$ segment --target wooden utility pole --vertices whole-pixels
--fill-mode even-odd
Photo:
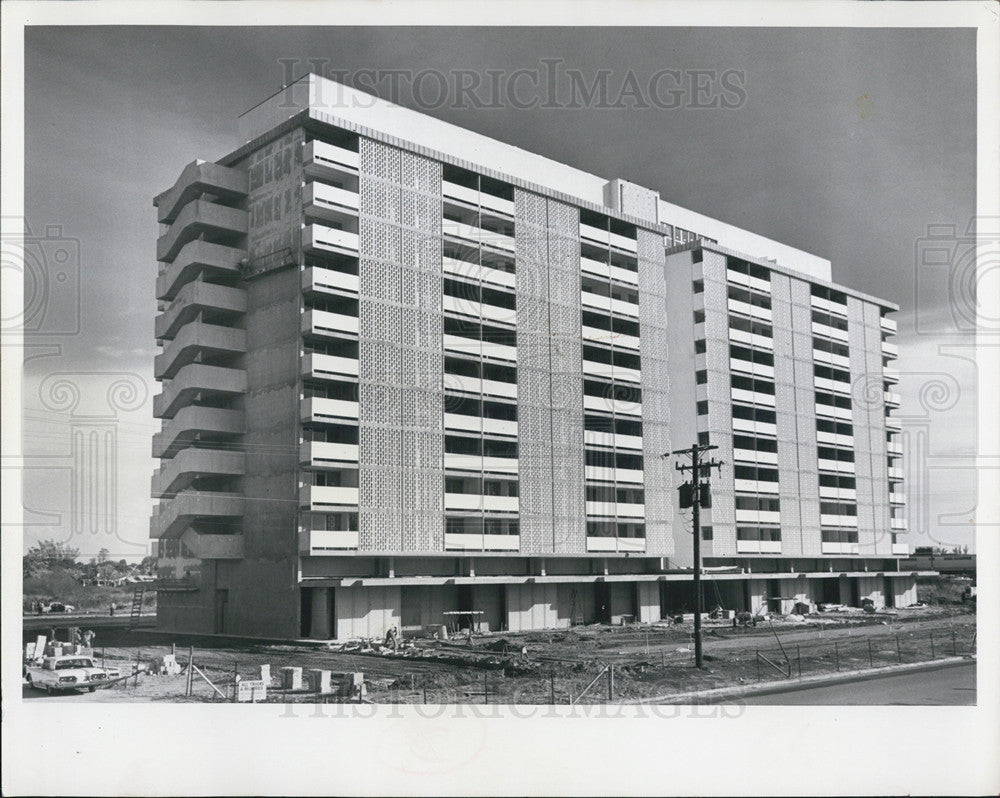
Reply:
[[[701,483],[702,469],[706,471],[706,477],[710,474],[712,468],[719,468],[721,473],[722,462],[712,459],[706,463],[700,463],[700,455],[704,452],[717,449],[715,445],[700,445],[696,444],[687,449],[675,450],[669,455],[690,457],[690,464],[676,463],[674,468],[682,472],[691,471],[691,482],[682,486],[682,508],[687,507],[683,498],[685,491],[690,490],[693,519],[694,597],[694,628],[695,664],[698,669],[703,668],[703,659],[701,625],[702,602],[701,579],[701,536],[700,511],[702,504],[702,490],[705,490],[705,504],[710,507],[709,482]]]

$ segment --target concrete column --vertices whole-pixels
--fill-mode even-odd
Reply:
[[[311,602],[311,613],[310,638],[315,639],[330,639],[332,634],[329,624],[330,604],[329,588],[310,588]]]

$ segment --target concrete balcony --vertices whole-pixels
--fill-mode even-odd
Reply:
[[[898,531],[906,531],[908,527],[907,519],[902,518],[890,518],[890,529]]]
[[[747,332],[739,329],[729,328],[729,337],[732,342],[763,349],[769,351],[773,351],[773,340],[771,337]]]
[[[357,275],[339,271],[317,267],[309,267],[302,272],[301,285],[303,292],[308,295],[315,294],[357,294],[359,290],[359,279]]]
[[[637,240],[611,232],[609,238],[610,247],[621,250],[634,255],[637,254]]]
[[[891,554],[894,556],[908,556],[910,553],[910,548],[908,544],[904,543],[891,543]]]
[[[482,341],[481,354],[484,359],[503,361],[516,364],[517,360],[517,350],[516,346],[510,346],[489,341]]]
[[[731,388],[731,397],[733,401],[761,405],[769,407],[775,407],[775,396],[772,394],[766,394],[743,389]]]
[[[736,540],[736,550],[738,554],[779,554],[782,552],[781,541],[743,540]]]
[[[741,449],[733,449],[733,461],[740,461],[745,463],[749,463],[771,465],[776,465],[778,461],[777,452],[772,452]]]
[[[813,333],[824,337],[839,341],[846,344],[849,340],[849,335],[847,330],[843,330],[818,322],[813,321],[811,327]]]
[[[887,475],[889,479],[900,480],[904,479],[904,469],[900,467],[894,467],[890,466],[887,470]]]
[[[897,334],[897,324],[896,320],[885,316],[881,316],[880,321],[880,326],[883,331],[892,334]]]
[[[893,383],[894,384],[899,382],[899,377],[900,377],[898,369],[886,366],[883,366],[883,378],[885,382]]]
[[[601,537],[587,536],[586,541],[586,547],[588,552],[615,552],[619,553],[632,552],[645,552],[645,538]]]
[[[622,283],[638,287],[638,273],[629,269],[622,268],[611,264],[610,269],[610,276],[612,280]]]
[[[817,462],[819,471],[823,471],[850,474],[855,474],[855,463],[844,461],[819,458]]]
[[[244,250],[200,240],[194,240],[183,246],[171,263],[167,264],[158,276],[156,286],[156,296],[158,300],[170,301],[182,286],[202,274],[213,276],[224,274],[238,274],[240,261],[247,255]]]
[[[901,398],[899,394],[887,391],[883,393],[885,405],[892,408],[898,408],[901,403]]]
[[[858,524],[856,515],[846,515],[824,514],[820,514],[820,522],[822,526],[830,527],[853,528],[857,528]]]
[[[157,242],[157,261],[172,261],[184,245],[204,235],[245,236],[248,229],[248,215],[245,211],[201,200],[195,200],[185,205],[167,232],[160,236]]]
[[[302,159],[305,173],[310,177],[329,178],[341,175],[351,175],[356,176],[359,168],[359,153],[351,150],[317,140],[304,143]]]
[[[343,189],[323,183],[308,182],[303,190],[303,210],[307,220],[318,220],[322,222],[332,222],[343,225],[353,225],[357,224],[359,205],[359,196],[357,192]]]
[[[851,383],[837,380],[820,377],[814,377],[813,382],[816,389],[823,392],[832,392],[847,396],[851,395]]]
[[[754,493],[772,495],[777,495],[779,492],[779,483],[775,482],[759,480],[747,480],[738,478],[734,480],[734,489],[739,492]]]
[[[245,289],[202,282],[193,282],[185,285],[165,309],[155,319],[154,326],[156,339],[173,338],[181,326],[196,318],[201,312],[226,312],[234,315],[245,313],[247,306]]]
[[[508,458],[461,454],[446,452],[444,456],[444,466],[447,471],[480,472],[485,472],[503,474],[518,474],[518,460],[514,458]]]
[[[358,234],[317,224],[309,224],[304,227],[302,233],[302,246],[304,251],[314,251],[329,252],[357,256],[359,243]]]
[[[828,418],[832,418],[843,421],[852,422],[852,410],[849,408],[841,408],[826,404],[817,403],[815,406],[815,412],[817,416]]]
[[[308,556],[316,556],[333,555],[340,551],[359,548],[359,532],[355,530],[304,530],[299,533],[299,553]]]
[[[854,449],[854,439],[852,435],[842,435],[818,430],[816,434],[817,440],[819,444],[850,449]]]
[[[898,347],[896,344],[883,340],[881,348],[883,356],[887,358],[894,359],[898,357]]]
[[[173,378],[178,370],[191,363],[200,355],[237,355],[246,353],[246,332],[241,329],[193,321],[180,328],[175,337],[154,360],[154,377],[159,380]]]
[[[511,437],[516,437],[518,433],[518,422],[504,419],[482,418],[482,431],[487,434]]]
[[[836,367],[842,369],[850,369],[850,361],[848,357],[814,349],[813,352],[813,358],[814,362],[820,363]]]
[[[170,458],[197,440],[220,440],[235,437],[245,432],[245,419],[242,411],[196,406],[187,406],[178,411],[174,417],[164,423],[162,431],[153,435],[152,454],[154,458]]]
[[[637,370],[586,359],[582,363],[582,369],[585,376],[591,376],[612,379],[616,382],[641,385],[641,372]]]
[[[613,398],[613,395],[606,396],[593,396],[586,394],[583,396],[585,410],[592,410],[610,412],[617,414],[628,416],[638,419],[642,417],[642,407],[641,403]]]
[[[517,399],[517,384],[492,380],[484,380],[474,377],[449,373],[445,373],[443,380],[445,390],[459,391],[476,394],[480,393],[501,398]]]
[[[889,501],[891,505],[901,506],[906,504],[906,494],[899,492],[889,492]]]
[[[585,341],[606,344],[612,344],[617,348],[628,349],[635,352],[640,352],[640,341],[639,337],[619,333],[606,329],[600,329],[587,326],[582,326],[582,336]]]
[[[496,535],[457,533],[445,533],[444,540],[446,550],[467,551],[518,551],[520,544],[520,539],[518,535]]]
[[[773,366],[759,363],[755,363],[737,358],[731,356],[730,361],[730,368],[734,371],[741,373],[772,380],[774,379],[774,370]]]
[[[335,507],[356,507],[358,503],[359,488],[355,487],[340,487],[303,485],[299,490],[299,503],[302,508],[320,512]]]
[[[300,465],[313,468],[357,466],[359,459],[359,447],[355,444],[345,444],[317,441],[307,441],[300,444]]]
[[[831,301],[821,297],[811,296],[811,307],[846,318],[847,316],[847,305]]]
[[[580,260],[581,270],[584,274],[592,275],[606,280],[610,278],[610,264],[583,256],[582,255]]]
[[[494,512],[517,513],[519,508],[519,498],[515,496],[503,496],[472,494],[463,494],[445,493],[445,511],[467,511],[476,512],[485,511]]]
[[[302,314],[301,323],[301,331],[303,335],[329,338],[346,337],[357,337],[359,326],[359,317],[318,310],[307,310]]]
[[[182,541],[197,558],[204,560],[223,560],[242,559],[244,555],[243,534],[201,534],[189,527],[182,535]]]
[[[312,353],[308,353],[302,356],[302,376],[313,379],[328,379],[357,378],[359,373],[359,363],[358,359]]]
[[[473,206],[478,205],[501,214],[512,217],[515,212],[515,204],[511,201],[491,194],[487,192],[482,192],[444,180],[442,180],[442,192],[443,196],[461,201]]]
[[[245,472],[245,458],[243,452],[201,448],[188,448],[181,451],[173,458],[165,461],[161,468],[157,469],[151,480],[151,493],[154,498],[167,498],[187,489],[196,478],[210,476],[242,476]]]
[[[776,525],[780,524],[780,512],[774,511],[735,509],[735,516],[737,523],[763,524]]]
[[[243,515],[245,507],[244,496],[237,494],[197,492],[184,492],[155,508],[150,524],[150,538],[176,538],[197,519],[213,519],[230,524],[235,524],[235,519]]]
[[[819,488],[819,494],[820,498],[834,501],[855,502],[857,499],[857,493],[856,489],[830,487],[821,485]]]
[[[821,554],[835,554],[839,555],[852,554],[859,554],[859,544],[855,542],[821,542]]]
[[[185,405],[189,404],[199,394],[228,396],[245,393],[247,384],[245,371],[234,369],[193,363],[181,368],[170,382],[165,384],[162,393],[154,397],[153,415],[158,418],[171,418]]]
[[[516,251],[515,237],[478,226],[448,219],[444,219],[442,225],[442,231],[444,235],[464,240],[475,244],[479,244],[512,253]]]
[[[628,503],[619,502],[615,504],[616,514],[619,519],[642,520],[645,518],[645,508],[644,504]]]
[[[209,162],[196,160],[185,167],[174,186],[156,197],[154,202],[158,210],[158,223],[169,224],[175,220],[182,208],[194,199],[203,195],[207,195],[231,202],[245,197],[249,189],[248,174],[244,171]]]
[[[771,322],[773,318],[771,309],[750,304],[734,299],[728,299],[728,309],[733,312],[768,322]],[[703,310],[704,306],[702,301],[701,309]]]
[[[516,275],[513,273],[478,264],[447,257],[443,257],[443,272],[471,280],[479,280],[499,286],[514,289],[516,285]]]
[[[770,293],[771,287],[770,280],[765,280],[737,271],[727,269],[726,274],[726,278],[728,283],[742,286],[763,293]]]
[[[885,417],[885,423],[887,430],[898,432],[902,430],[902,422],[900,419],[891,417]]]
[[[644,482],[644,472],[640,470],[616,468],[608,468],[589,465],[585,467],[585,479],[589,481],[608,482],[626,483],[630,485],[641,486]]]
[[[902,456],[903,452],[903,448],[901,444],[897,442],[886,442],[886,449],[888,455],[895,456]]]
[[[300,420],[307,423],[337,422],[346,421],[357,423],[359,416],[359,403],[355,401],[338,400],[319,397],[310,397],[302,400],[300,404]]]
[[[732,418],[732,427],[734,431],[743,432],[749,432],[769,436],[777,436],[777,428],[775,424],[738,418]]]

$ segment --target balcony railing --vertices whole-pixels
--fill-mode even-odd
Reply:
[[[358,234],[317,224],[309,224],[304,227],[302,233],[302,245],[304,250],[308,251],[313,250],[354,255],[358,254],[359,241]]]
[[[153,436],[152,455],[157,458],[170,458],[198,438],[209,440],[234,437],[244,433],[245,427],[243,411],[190,405],[178,411],[174,417],[164,422],[162,431]]]
[[[310,397],[302,400],[300,407],[300,417],[303,422],[317,423],[322,422],[357,421],[359,417],[359,403],[355,401],[339,400],[320,397]]]
[[[328,177],[339,174],[352,174],[356,175],[359,167],[359,153],[331,144],[316,140],[303,144],[303,166],[308,176]]]
[[[304,293],[309,294],[316,293],[357,294],[359,289],[359,279],[357,275],[339,271],[317,267],[308,267],[302,273],[301,285]]]
[[[355,530],[304,530],[299,533],[299,550],[301,554],[312,556],[332,555],[343,550],[357,549],[359,545],[359,532]]]
[[[201,200],[195,200],[185,205],[167,232],[160,236],[157,242],[157,261],[172,261],[184,245],[204,234],[218,234],[232,236],[246,235],[248,228],[248,215],[245,211]]]
[[[245,393],[247,384],[245,371],[235,369],[192,363],[181,368],[173,379],[165,385],[162,393],[154,397],[153,413],[156,418],[172,417],[183,405],[189,403],[197,393],[231,395]]]
[[[213,276],[238,273],[240,261],[247,255],[244,250],[202,240],[194,240],[183,246],[173,261],[164,268],[157,277],[156,292],[157,299],[167,301],[172,300],[180,288],[202,273]]]
[[[344,223],[356,223],[359,206],[359,196],[357,192],[350,191],[323,183],[308,182],[303,190],[303,209],[307,218]]]
[[[357,465],[359,458],[359,448],[357,444],[336,443],[319,441],[307,441],[300,444],[300,464],[315,468],[344,466],[345,465]]]
[[[246,330],[218,325],[208,324],[198,321],[192,321],[180,328],[175,337],[154,360],[154,377],[160,380],[173,378],[179,369],[192,362],[200,355],[233,355],[246,353]]]
[[[319,310],[308,310],[302,314],[301,325],[301,331],[303,335],[310,335],[320,337],[341,337],[345,336],[356,337],[359,329],[359,320],[357,316],[353,316]]]
[[[859,544],[855,542],[821,542],[821,554],[859,554]]]
[[[202,282],[193,282],[185,285],[165,309],[154,320],[155,335],[157,339],[173,338],[180,327],[206,311],[219,311],[237,314],[245,312],[247,307],[245,289]]]
[[[201,534],[189,527],[183,534],[183,542],[198,559],[209,560],[221,560],[242,559],[244,555],[244,539],[242,534]]]
[[[228,518],[236,518],[243,515],[245,504],[244,496],[238,494],[198,492],[185,492],[177,495],[165,504],[155,508],[150,524],[150,538],[175,538],[194,521],[199,518],[219,519]]]
[[[236,200],[246,196],[249,189],[248,172],[210,162],[194,161],[186,166],[174,186],[157,197],[155,203],[158,210],[158,219],[160,223],[168,224],[174,221],[182,207],[198,196],[206,194],[228,201]]]
[[[299,489],[299,502],[301,507],[316,511],[320,511],[333,507],[356,507],[358,503],[359,489],[355,487],[318,486],[304,485]]]
[[[197,478],[209,476],[242,476],[245,472],[245,457],[243,452],[201,448],[189,448],[181,451],[174,457],[165,461],[161,468],[154,473],[151,482],[151,493],[154,498],[168,497],[185,489]]]
[[[303,376],[314,379],[336,379],[345,377],[357,378],[359,373],[359,363],[358,359],[314,353],[308,353],[302,356],[302,372]]]

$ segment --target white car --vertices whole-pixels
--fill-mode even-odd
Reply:
[[[53,657],[45,657],[40,665],[29,665],[26,670],[27,686],[46,691],[50,694],[62,691],[77,690],[87,688],[91,693],[99,686],[105,685],[112,674],[106,669],[96,666],[90,657],[78,655],[64,655]]]

